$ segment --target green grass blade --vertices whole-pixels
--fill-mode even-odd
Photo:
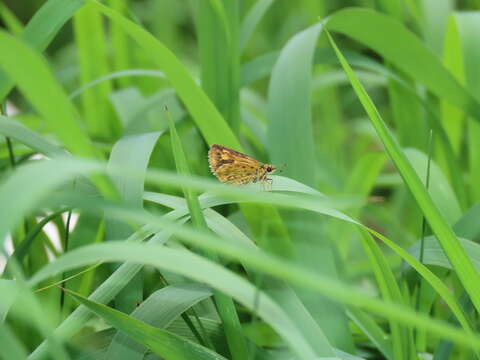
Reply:
[[[156,328],[165,329],[179,316],[197,303],[211,296],[211,291],[206,287],[199,284],[186,284],[174,285],[168,286],[157,291],[151,295],[136,309],[132,312],[130,316]],[[132,339],[126,334],[119,332],[114,336],[105,356],[105,360],[141,360],[143,359],[146,348]]]
[[[2,3],[1,5],[0,3],[0,17],[3,21],[7,29],[13,34],[17,36],[23,31],[24,27],[20,20],[18,19],[14,13],[10,10],[6,4]]]
[[[45,61],[41,56],[24,43],[3,32],[0,32],[0,49],[9,49],[9,51],[2,51],[3,54],[0,59],[0,66],[16,83],[25,96],[48,122],[51,129],[72,153],[87,157],[95,157],[95,152],[90,140],[83,130],[74,108],[68,99],[65,93],[54,78]]]
[[[261,296],[256,305],[254,300],[255,288],[233,273],[206,260],[181,250],[138,244],[116,243],[105,243],[82,248],[65,255],[45,267],[30,280],[31,285],[55,273],[97,261],[134,261],[161,267],[177,272],[196,280],[202,281],[231,294],[241,303],[251,308],[257,305],[259,314],[281,334],[285,334],[285,319],[278,313],[262,311],[263,306],[270,307],[274,306],[266,296]],[[334,299],[398,321],[406,325],[428,330],[433,334],[450,339],[458,344],[474,348],[480,348],[479,336],[458,329],[437,320],[433,320],[422,314],[417,313],[405,307],[382,301],[367,295],[360,291],[312,272],[260,251],[252,251],[244,247],[225,243],[218,239],[202,237],[201,241],[198,233],[191,232],[188,240],[229,257],[237,259],[252,267],[301,286],[305,286]],[[292,337],[285,340],[297,351],[306,344]],[[297,353],[302,358],[308,358],[313,354]],[[192,267],[184,267],[183,263],[190,263]]]
[[[286,175],[311,186],[315,183],[315,166],[311,165],[315,163],[314,145],[311,118],[310,84],[311,80],[311,69],[316,42],[323,25],[318,24],[300,33],[290,40],[283,49],[274,67],[269,85],[267,142],[272,164],[288,163],[288,167],[285,170]],[[288,69],[297,69],[292,72]]]
[[[156,143],[162,134],[161,132],[154,132],[123,137],[123,138],[116,142],[111,152],[108,167],[115,168],[123,166],[134,169],[137,173],[143,175],[134,177],[118,174],[112,175],[112,180],[117,189],[121,199],[122,203],[133,208],[143,209],[143,197],[145,176],[150,158]],[[143,277],[140,271],[122,290],[115,298],[116,309],[129,314],[143,299]],[[114,219],[106,219],[105,226],[105,236],[106,240],[116,240],[128,238],[133,231],[129,225]]]
[[[305,360],[314,358],[313,351],[300,334],[293,324],[280,307],[267,296],[241,277],[226,269],[214,263],[185,250],[173,249],[166,247],[140,245],[110,242],[93,246],[98,251],[96,256],[82,259],[82,252],[88,251],[89,246],[76,250],[62,257],[67,260],[68,264],[59,258],[55,263],[55,271],[65,267],[73,268],[77,264],[88,262],[93,259],[94,263],[101,258],[105,259],[114,257],[121,261],[127,261],[131,260],[138,263],[149,264],[180,274],[205,283],[227,293],[248,308],[255,311],[280,334],[300,358]],[[45,273],[38,272],[35,279],[32,278],[32,284],[52,270],[50,266],[44,267]],[[71,262],[73,253],[76,262]],[[103,251],[104,246],[109,254]],[[148,252],[153,256],[147,256]],[[190,264],[187,268],[185,263]]]
[[[159,138],[164,133],[160,132],[153,132],[124,137],[115,143],[111,152],[108,167],[115,169],[124,166],[133,170],[138,174],[143,174],[143,176],[136,178],[126,175],[122,176],[115,172],[113,179],[114,183],[117,188],[122,199],[125,204],[137,208],[142,208],[144,188],[144,183],[147,169],[152,152]]]
[[[85,0],[48,0],[35,14],[26,26],[20,37],[24,41],[38,51],[43,51],[53,39],[60,29],[84,3]],[[1,102],[15,84],[11,77],[8,77],[6,73],[2,71],[0,74],[0,100]]]
[[[168,122],[170,133],[172,151],[174,156],[177,172],[184,176],[191,176],[191,174],[179,135],[176,130],[175,125],[167,109],[166,108]],[[188,187],[184,187],[183,191],[194,225],[201,231],[206,231],[206,223],[198,199],[197,194],[189,189]]]
[[[366,253],[370,260],[383,299],[389,302],[405,305],[401,293],[400,289],[384,255],[378,246],[370,235],[366,230],[362,230],[361,235],[363,246]],[[402,328],[398,322],[391,320],[390,323],[392,358],[400,360],[406,358],[408,353],[409,344],[405,327]]]
[[[311,99],[312,67],[316,44],[323,25],[318,24],[301,32],[290,39],[281,52],[273,69],[269,86],[268,103],[268,111],[267,146],[270,156],[270,161],[275,164],[287,163],[289,165],[284,169],[285,175],[313,187],[316,183],[316,160],[311,111],[312,103]],[[350,338],[344,310],[326,299],[319,298],[306,291],[299,291],[299,295],[306,307],[327,335],[333,345],[346,351],[352,351],[353,343]],[[338,276],[333,260],[335,251],[331,245],[316,241],[316,236],[304,229],[293,229],[291,233],[298,259],[306,266],[320,273],[328,274],[334,278]],[[316,223],[320,221],[312,214],[295,216],[291,214],[286,218],[286,222],[292,224],[302,222]],[[322,254],[319,256],[309,256],[313,254]]]
[[[459,203],[456,196],[447,180],[442,172],[434,161],[431,160],[429,171],[430,181],[428,187],[428,191],[434,203],[448,223],[452,225],[461,218],[461,211]],[[405,149],[404,152],[412,166],[422,181],[422,183],[426,185],[426,180],[428,157],[426,154],[415,149]]]
[[[123,332],[127,334],[137,341],[151,349],[153,352],[167,360],[190,360],[193,358],[201,360],[225,360],[224,357],[202,346],[184,339],[167,331],[158,329],[116,310],[99,303],[94,302],[75,293],[68,291],[67,293],[76,299],[82,304],[86,306],[92,311]]]
[[[317,356],[335,356],[335,350],[329,342],[325,334],[314,319],[311,313],[309,313],[294,291],[290,289],[287,285],[279,282],[276,285],[274,290],[267,290],[270,295],[278,302],[287,313],[295,315],[292,318],[301,332],[317,353]],[[251,248],[257,248],[253,241],[249,238],[230,221],[212,209],[206,207],[204,214],[208,227],[215,233],[226,241],[233,241]],[[158,193],[147,193],[145,198],[178,211],[186,208],[185,200],[180,198]],[[203,195],[201,205],[204,206],[209,201],[208,197]],[[274,185],[278,187],[278,181]]]
[[[257,0],[245,16],[243,20],[241,25],[240,36],[240,49],[244,50],[255,30],[255,29],[260,22],[263,17],[275,0]]]
[[[0,323],[0,347],[2,350],[2,354],[0,354],[0,358],[7,360],[7,359],[16,360],[23,360],[27,358],[27,351],[21,342],[16,338],[14,334],[10,329],[7,324]]]
[[[159,65],[161,69],[165,74],[191,114],[202,134],[209,144],[221,143],[229,147],[241,149],[240,144],[225,121],[216,109],[205,93],[200,89],[186,69],[179,61],[172,52],[145,30],[136,24],[128,20],[120,14],[105,6],[92,0],[89,0],[107,17],[112,21],[116,23],[146,51]]]
[[[45,163],[35,164],[17,171],[1,188],[2,192],[1,201],[13,201],[8,198],[15,195],[15,202],[24,204],[22,212],[34,205],[39,195],[32,196],[35,194],[48,192],[52,185],[62,182],[72,175],[72,171],[83,173],[96,169],[101,170],[101,166],[90,164],[85,164],[77,160],[69,161],[53,161]],[[150,181],[154,179],[159,184],[165,184],[177,186],[188,186],[193,189],[206,189],[244,201],[260,201],[290,207],[296,207],[315,211],[357,224],[357,222],[330,208],[325,208],[322,204],[324,198],[316,196],[310,199],[303,197],[295,197],[291,198],[284,195],[267,192],[261,192],[224,186],[210,182],[176,176],[163,172],[156,171],[150,173]],[[455,300],[452,301],[448,290],[442,290],[442,283],[421,264],[412,260],[406,252],[381,235],[370,230],[383,241],[417,269],[432,285],[447,302],[453,311],[455,311]],[[125,263],[123,272],[119,271],[113,275],[117,280],[113,280],[100,289],[93,296],[109,301],[113,293],[118,290],[127,279],[131,278],[132,274],[136,273],[141,266],[134,266]],[[84,319],[89,315],[79,310],[77,314],[73,316],[57,330],[64,336],[69,336],[79,327],[77,321]],[[36,178],[35,186],[26,187],[21,180],[23,178],[27,179]],[[208,248],[214,251],[222,249],[222,244],[216,242]],[[30,358],[37,358],[45,349],[44,345]],[[464,327],[469,325],[461,320],[461,312],[455,312]],[[137,241],[148,235],[144,232],[137,235]],[[20,186],[24,189],[29,189],[21,192],[15,191],[15,186]],[[240,250],[235,248],[228,250],[230,254],[235,254]],[[88,205],[93,206],[89,199],[83,206]],[[49,182],[44,182],[43,177],[47,177]],[[8,224],[0,223],[2,225],[8,228]],[[370,304],[373,311],[377,308]],[[142,222],[149,221],[142,217]],[[399,322],[403,319],[400,315]],[[127,171],[123,167],[122,172]],[[96,211],[100,209],[94,206]],[[429,327],[434,331],[433,327]]]
[[[473,266],[465,251],[456,237],[455,234],[433,202],[430,196],[410,163],[385,124],[370,98],[331,38],[331,43],[335,50],[342,66],[347,74],[356,93],[385,147],[387,152],[396,166],[422,211],[452,264],[465,289],[470,296],[477,310],[480,309],[480,294],[477,290],[480,285],[480,279],[479,275]]]
[[[375,345],[379,350],[388,360],[392,360],[392,352],[390,339],[381,327],[377,325],[373,318],[367,314],[362,311],[352,307],[350,307],[347,313],[349,317],[368,337]]]
[[[202,87],[235,133],[238,133],[240,125],[239,92],[238,17],[238,0],[224,2],[211,0],[198,2],[198,15],[197,26],[199,53],[201,69],[201,81]]]
[[[112,53],[113,68],[116,72],[120,72],[130,68],[130,64],[132,61],[132,57],[129,53],[129,43],[126,35],[118,24],[112,23],[110,27],[110,31],[112,44]],[[129,0],[109,0],[110,7],[125,16],[128,10]],[[118,78],[118,84],[122,87],[127,87],[131,84],[131,80],[127,78]]]
[[[74,32],[80,71],[80,85],[83,86],[89,83],[95,79],[109,73],[110,69],[107,60],[107,53],[105,37],[103,26],[103,17],[92,4],[88,4],[81,9],[77,11],[74,17]],[[109,96],[112,91],[112,83],[107,80],[95,87],[84,91],[81,96],[83,115],[83,119],[91,136],[102,139],[117,138],[120,129],[120,125],[113,113],[110,103],[108,100]]]
[[[12,119],[0,115],[0,133],[24,144],[32,149],[52,158],[63,156],[69,156],[68,152],[43,139],[40,135],[32,131],[13,119]]]
[[[367,9],[344,9],[333,14],[328,18],[326,26],[329,30],[339,32],[365,44],[380,54],[393,65],[412,78],[423,84],[434,94],[469,113],[477,119],[480,119],[480,104],[465,88],[461,86],[452,74],[443,66],[439,60],[414,34],[410,32],[401,24],[386,16]],[[375,31],[382,28],[382,32]]]
[[[480,29],[479,20],[480,22],[480,12],[470,12],[460,13],[455,16],[457,22],[463,54],[465,75],[467,87],[478,101],[480,89],[478,83],[480,80],[480,73],[477,65],[480,58],[480,52],[476,43],[476,35]],[[478,186],[480,179],[480,139],[480,125],[476,118],[468,118],[467,125],[469,170],[469,187],[472,200],[474,202],[480,201],[480,190]]]
[[[458,29],[458,26],[455,15],[451,15],[448,22],[445,35],[444,52],[443,57],[445,66],[457,79],[462,85],[465,85],[465,77],[464,62],[461,41]],[[462,129],[464,125],[464,115],[462,110],[453,106],[446,101],[442,100],[441,104],[442,124],[456,154],[458,155],[460,150],[462,133]]]
[[[449,260],[438,241],[434,237],[430,236],[425,238],[424,247],[424,263],[430,265],[435,265],[449,269],[453,269],[453,268]],[[468,254],[475,268],[480,272],[480,246],[476,243],[468,239],[460,238],[460,242],[465,250]],[[416,258],[420,258],[420,245],[417,241],[408,251]]]

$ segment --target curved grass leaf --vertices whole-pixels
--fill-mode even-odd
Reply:
[[[49,157],[55,158],[61,156],[69,156],[68,152],[58,147],[43,139],[42,137],[13,119],[8,118],[0,115],[0,133],[5,136],[7,136]]]
[[[115,143],[110,154],[107,170],[110,168],[116,168],[124,166],[135,170],[136,173],[142,175],[133,177],[117,173],[111,175],[114,185],[117,187],[122,203],[128,206],[139,209],[143,209],[143,198],[145,175],[152,152],[162,132],[154,132],[152,133],[139,134],[124,137]],[[129,282],[115,298],[117,309],[127,313],[133,310],[138,302],[141,302],[143,298],[143,277],[140,272],[136,277]],[[105,223],[105,236],[106,240],[117,239],[126,239],[132,232],[130,226],[115,219],[107,219]]]
[[[130,316],[157,328],[165,329],[179,316],[197,303],[211,296],[211,291],[205,286],[197,284],[187,284],[170,285],[155,292],[151,295],[137,308],[132,312]],[[126,334],[119,332],[114,336],[105,356],[105,360],[139,360],[143,359],[146,348],[133,340]]]
[[[187,186],[196,190],[208,190],[231,199],[238,199],[243,201],[264,202],[281,206],[294,207],[314,211],[359,225],[359,223],[330,207],[333,203],[324,197],[317,197],[309,198],[304,196],[290,197],[283,194],[276,194],[253,190],[256,186],[240,188],[216,184],[209,181],[186,178],[159,171],[151,171],[149,178],[159,184],[166,184],[176,186]],[[11,201],[8,197],[15,196],[15,201],[34,206],[36,197],[32,194],[48,192],[52,185],[68,178],[75,171],[81,172],[104,169],[101,166],[76,160],[68,160],[64,165],[62,161],[52,161],[47,163],[35,164],[17,171],[10,178],[0,189],[2,201]],[[448,290],[431,272],[402,249],[380,234],[370,230],[368,230],[383,241],[422,274],[447,302],[465,328],[468,329],[468,322],[462,321],[462,314]],[[113,277],[118,280],[110,282],[92,296],[98,296],[106,301],[122,287],[123,281],[127,281],[141,267],[136,267],[129,264],[124,264],[124,272],[116,272]],[[78,327],[76,320],[85,319],[89,316],[80,310],[72,316],[57,330],[64,336],[70,336]],[[38,178],[34,186],[24,187],[20,180],[23,176],[29,179],[33,177]],[[224,246],[216,242],[208,249],[212,251],[218,251]],[[135,236],[139,240],[150,233],[145,230]],[[33,358],[37,358],[45,349],[45,345],[41,345],[42,350],[35,351]],[[14,187],[16,184],[29,191],[17,192]],[[85,207],[93,206],[92,200],[85,200]],[[142,212],[141,222],[148,221]],[[169,231],[176,232],[180,230],[169,228]],[[41,177],[48,177],[49,182],[45,181]],[[128,169],[122,168],[120,172],[124,172]],[[13,188],[9,191],[3,192],[3,190]],[[128,219],[133,221],[136,217]],[[196,245],[202,246],[202,242]],[[0,224],[5,226],[5,222]],[[233,250],[234,255],[237,250]]]
[[[431,161],[429,170],[430,182],[428,188],[428,192],[432,198],[433,201],[448,223],[453,225],[461,216],[461,209],[456,196],[442,172],[433,160]],[[426,180],[428,157],[423,153],[415,149],[405,149],[404,152],[417,174],[424,184],[426,184]]]
[[[316,42],[323,25],[317,24],[293,37],[282,50],[273,70],[269,86],[267,144],[272,163],[279,164],[287,162],[288,166],[285,170],[286,175],[311,186],[315,183],[315,161],[310,99],[311,69]]]
[[[6,28],[13,34],[17,36],[22,32],[24,27],[22,23],[16,16],[8,7],[6,4],[2,3],[0,5],[0,17],[4,23]]]
[[[141,343],[166,360],[190,360],[193,358],[203,360],[226,360],[224,357],[202,346],[184,339],[170,332],[153,327],[121,312],[108,307],[102,304],[94,302],[68,290],[68,294],[76,299],[82,304],[86,306],[92,311],[106,320],[118,329],[127,334],[137,341]]]
[[[424,215],[441,244],[455,269],[465,289],[471,298],[476,308],[480,310],[480,294],[477,290],[480,286],[480,276],[473,266],[467,254],[456,237],[452,229],[434,203],[412,166],[385,124],[370,98],[335,44],[330,37],[331,43],[335,50],[343,67],[349,78],[356,93],[385,147],[387,152],[391,158],[409,189],[416,200]]]
[[[478,120],[480,119],[480,103],[463,87],[458,82],[448,70],[443,66],[438,58],[412,33],[401,24],[389,17],[367,9],[352,8],[339,11],[331,15],[326,21],[326,26],[329,30],[341,33],[363,43],[381,55],[393,65],[411,77],[424,85],[434,94],[469,113]],[[380,33],[375,29],[383,29]]]
[[[435,237],[429,236],[424,239],[424,254],[423,261],[425,264],[439,266],[449,269],[455,270],[454,269],[440,244]],[[458,238],[462,246],[468,254],[476,270],[480,272],[480,245],[468,239]],[[419,258],[420,256],[420,244],[418,241],[408,250],[414,257]]]
[[[268,289],[266,290],[289,314],[293,314],[292,318],[305,338],[309,341],[311,345],[319,356],[335,355],[335,350],[329,342],[325,334],[298,298],[294,291],[285,284],[278,282],[274,290]],[[215,233],[226,241],[233,241],[253,249],[257,248],[253,241],[249,238],[233,224],[229,220],[210,208],[205,208],[204,215],[209,228]],[[156,193],[148,193],[145,198],[160,204],[173,208],[177,211],[186,208],[185,200],[180,198],[164,194]],[[211,199],[203,195],[201,205],[205,206],[205,203]],[[246,268],[248,273],[248,266]]]
[[[131,261],[144,264],[148,264],[186,276],[209,285],[231,296],[248,308],[255,311],[282,336],[289,345],[301,359],[310,359],[314,357],[313,351],[300,334],[291,321],[285,314],[281,308],[266,295],[258,290],[244,279],[219,265],[186,251],[151,245],[144,246],[136,244],[116,243],[112,242],[93,246],[96,250],[96,255],[81,258],[85,251],[89,252],[90,246],[75,250],[59,258],[52,264],[56,271],[65,266],[73,269],[76,265],[99,261],[116,258],[116,260],[123,261],[127,258]],[[49,265],[33,277],[30,283],[34,284],[52,269]],[[149,252],[151,256],[145,257]],[[101,250],[105,247],[105,251]]]
[[[95,157],[95,151],[91,142],[83,130],[81,125],[77,118],[76,112],[65,93],[54,78],[45,61],[41,56],[24,43],[3,32],[0,32],[0,49],[9,49],[9,51],[2,51],[3,56],[0,57],[0,66],[16,83],[25,96],[48,122],[49,127],[72,153],[87,157]]]
[[[203,91],[199,87],[185,68],[171,51],[149,33],[136,24],[130,21],[117,12],[93,0],[88,0],[102,13],[118,25],[130,36],[159,64],[160,68],[165,74],[191,114],[201,132],[206,140],[209,144],[220,143],[224,144],[229,147],[241,149],[240,144],[225,121]]]
[[[157,141],[163,132],[148,133],[126,136],[116,142],[112,149],[107,169],[111,168],[115,169],[124,166],[133,170],[138,174],[143,174],[143,177],[135,177],[114,173],[113,176],[114,182],[118,189],[121,197],[125,204],[138,208],[142,208],[145,176],[150,158],[152,152]]]
[[[199,53],[201,72],[201,85],[205,92],[230,126],[234,133],[237,133],[240,125],[239,120],[238,55],[238,38],[237,33],[238,23],[238,6],[237,1],[223,2],[216,0],[203,1],[198,4],[197,28]]]
[[[43,51],[53,39],[54,37],[61,28],[85,2],[85,0],[48,0],[35,14],[26,26],[20,37],[24,41],[38,51]],[[0,74],[0,103],[4,98],[16,83],[2,71]]]
[[[171,248],[137,244],[117,243],[112,242],[84,247],[73,251],[61,257],[38,272],[28,282],[32,285],[53,274],[97,261],[133,261],[154,266],[178,273],[198,281],[204,282],[231,295],[241,303],[251,309],[258,309],[258,314],[278,332],[279,332],[301,358],[308,358],[313,355],[304,352],[308,348],[301,338],[294,337],[290,330],[293,326],[284,316],[280,309],[266,296],[260,292],[255,302],[255,288],[243,279],[226,269],[193,254]],[[458,344],[476,349],[480,348],[479,336],[455,328],[437,320],[433,320],[422,314],[417,313],[405,307],[382,301],[367,295],[360,291],[267,254],[259,251],[252,251],[241,246],[230,244],[191,232],[188,240],[198,245],[239,260],[252,267],[301,286],[309,288],[338,301],[364,309],[400,322],[406,325],[428,330],[433,334],[450,339]],[[185,241],[187,237],[181,236]]]

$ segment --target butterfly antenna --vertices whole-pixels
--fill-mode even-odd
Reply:
[[[289,164],[285,163],[277,167],[284,167],[282,168],[278,170],[278,174],[279,174],[283,173],[284,169],[283,168],[288,167],[286,166]]]

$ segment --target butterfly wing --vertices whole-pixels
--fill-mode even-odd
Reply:
[[[210,168],[213,173],[220,181],[235,184],[245,184],[256,181],[262,169],[261,170],[262,163],[246,155],[225,147],[218,145],[212,145],[208,153]]]

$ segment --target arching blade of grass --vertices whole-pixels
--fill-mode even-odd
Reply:
[[[43,51],[53,39],[54,37],[61,28],[85,2],[85,0],[48,0],[35,14],[26,26],[20,37],[24,41],[30,45],[35,49],[39,51]],[[2,71],[0,73],[0,103],[15,84],[11,77],[8,77],[6,73]]]
[[[112,21],[116,23],[130,36],[159,64],[160,68],[165,74],[191,114],[198,127],[209,144],[220,143],[233,148],[241,149],[241,146],[229,127],[207,96],[195,82],[184,66],[180,62],[171,51],[149,33],[142,28],[111,9],[93,0],[88,0],[102,13]]]
[[[329,30],[339,32],[363,43],[381,55],[387,60],[412,78],[426,86],[431,92],[470,114],[480,121],[480,104],[453,76],[441,63],[437,57],[412,33],[399,23],[386,16],[370,10],[353,8],[338,11],[326,19],[326,26]],[[380,33],[375,29],[383,29]]]
[[[65,147],[75,155],[93,158],[97,157],[97,153],[91,141],[83,129],[74,107],[63,90],[55,79],[43,57],[21,41],[4,32],[0,32],[0,49],[7,49],[0,58],[0,66],[16,83],[23,94],[46,120],[49,128],[63,143]],[[113,198],[117,197],[106,178],[93,176],[92,180],[97,184],[104,195]]]
[[[188,284],[173,285],[165,287],[155,292],[151,295],[136,309],[131,313],[131,317],[144,322],[157,328],[165,329],[180,315],[200,301],[205,299],[211,296],[211,290],[205,286],[197,284]],[[114,337],[106,353],[105,360],[141,360],[143,359],[146,348],[132,339],[124,333],[118,332]]]
[[[217,289],[228,294],[251,310],[255,310],[262,318],[278,332],[301,359],[309,359],[314,358],[314,353],[281,308],[266,295],[257,289],[241,277],[218,265],[186,251],[155,246],[141,246],[135,249],[131,247],[120,249],[123,244],[111,242],[109,245],[119,246],[119,251],[115,251],[117,255],[121,253],[125,256],[136,262],[142,258],[141,263],[158,265],[163,264],[160,268],[167,269],[213,286]],[[71,252],[79,262],[88,262],[88,259],[81,259],[74,255],[81,253],[81,249]],[[150,251],[152,255],[149,260],[145,262],[145,254]],[[105,256],[105,252],[99,252],[95,260]],[[101,250],[101,246],[96,245],[97,250]],[[183,266],[186,262],[192,266]],[[130,255],[126,254],[125,250],[130,251]],[[107,256],[115,256],[113,252]],[[166,254],[159,257],[159,253]],[[157,260],[152,262],[154,256]]]
[[[54,132],[70,151],[78,155],[88,157],[95,157],[95,151],[90,140],[86,135],[78,121],[76,112],[63,90],[54,78],[45,61],[41,56],[24,43],[3,32],[0,32],[0,49],[4,49],[0,61],[0,66],[16,83],[25,96],[45,118],[49,123],[50,129]]]
[[[335,50],[342,66],[347,74],[356,93],[385,147],[387,152],[396,166],[406,185],[407,185],[430,225],[432,230],[437,237],[454,268],[465,289],[478,311],[480,308],[480,293],[477,291],[480,286],[480,277],[473,265],[467,254],[461,245],[452,229],[448,224],[443,216],[433,202],[430,196],[410,163],[393,136],[383,121],[375,106],[341,53],[331,38],[330,39],[331,43]]]
[[[8,7],[5,3],[1,3],[0,6],[0,17],[3,21],[7,29],[13,34],[17,36],[22,32],[24,27],[20,20],[16,17],[16,16]]]
[[[428,192],[431,196],[432,200],[443,216],[449,225],[453,225],[461,216],[461,210],[458,200],[449,183],[442,172],[434,161],[430,160],[429,174],[430,180],[428,188]],[[428,157],[426,154],[415,149],[408,148],[404,150],[406,156],[409,161],[421,180],[423,184],[426,184],[426,180]]]
[[[285,173],[289,176],[312,187],[315,180],[315,160],[313,134],[311,118],[311,105],[310,94],[311,70],[316,41],[324,25],[318,24],[293,37],[283,49],[272,71],[272,75],[269,86],[268,103],[268,119],[267,142],[272,164],[288,163]]]
[[[67,293],[72,296],[92,311],[106,320],[118,329],[127,334],[137,341],[151,349],[154,352],[166,360],[190,360],[193,358],[203,360],[226,360],[224,357],[202,346],[184,339],[167,331],[156,328],[123,313],[98,303],[94,302],[75,293],[68,291]]]
[[[116,142],[111,151],[108,166],[115,168],[125,166],[133,169],[142,176],[133,177],[120,174],[111,175],[113,182],[117,188],[122,202],[127,206],[139,209],[143,209],[143,197],[145,176],[150,158],[154,148],[162,132],[154,132],[127,136],[122,138]],[[133,280],[129,282],[115,298],[116,309],[129,314],[143,298],[143,275],[140,271]],[[105,219],[105,236],[106,240],[111,240],[126,239],[131,235],[132,231],[131,227],[127,224],[114,219]]]
[[[18,122],[3,116],[0,116],[0,133],[28,146],[32,149],[52,158],[63,156],[69,156],[68,152],[61,148],[56,146],[45,140],[39,135],[33,131],[27,128]]]
[[[142,269],[142,265],[127,263],[122,265],[105,281],[91,294],[89,298],[98,302],[107,303],[112,300],[125,285]],[[84,307],[79,307],[66,319],[57,327],[56,333],[66,338],[68,338],[80,330],[81,327],[91,316],[90,312]],[[294,191],[320,195],[316,191],[304,185],[289,179],[285,179],[285,181],[276,180],[273,186],[280,191]],[[138,242],[154,234],[152,226],[141,229],[130,237],[127,241],[132,242]],[[157,233],[148,242],[154,244],[161,244],[167,241],[173,232],[173,229],[161,233]],[[214,197],[202,196],[202,208],[230,202]],[[47,350],[47,343],[44,342],[31,354],[30,359],[39,359],[44,357]],[[172,221],[176,220],[189,213],[185,206],[184,209],[172,211],[169,215]],[[87,169],[78,166],[77,168],[81,173]],[[315,339],[318,345],[320,336]],[[34,199],[29,195],[30,200]],[[149,194],[154,197],[155,194]],[[150,199],[147,195],[146,199]]]
[[[417,326],[439,336],[451,339],[459,344],[474,348],[480,348],[479,336],[459,330],[438,320],[433,320],[422,314],[417,313],[405,307],[382,301],[367,295],[358,290],[327,278],[260,251],[253,251],[242,246],[225,243],[210,236],[206,237],[192,231],[188,237],[194,243],[216,251],[228,257],[237,259],[252,267],[288,281],[317,291],[331,298],[396,320],[408,326]],[[41,270],[30,281],[31,285],[57,272],[99,261],[134,261],[164,268],[207,283],[231,294],[240,302],[251,309],[255,306],[254,298],[255,288],[235,274],[204,259],[189,253],[171,248],[137,244],[117,243],[112,242],[85,247],[66,254]],[[262,292],[259,301],[258,313],[280,333],[286,336],[286,319],[277,312],[281,308],[272,312],[276,307]],[[283,338],[297,351],[305,345],[299,338]],[[296,352],[303,358],[309,358],[310,354]],[[184,263],[192,264],[192,267],[184,267]]]
[[[87,173],[91,171],[104,171],[103,167],[97,164],[90,164],[83,161],[69,159],[61,161],[54,161],[34,164],[17,170],[0,189],[0,200],[23,205],[10,218],[1,217],[0,226],[8,229],[23,212],[29,211],[41,195],[49,193],[55,185],[60,183],[78,173]],[[253,191],[247,188],[241,189],[220,185],[208,181],[182,177],[164,172],[154,171],[149,174],[150,181],[154,180],[158,184],[167,184],[171,186],[187,186],[192,189],[213,191],[228,198],[244,201],[263,202],[289,207],[294,207],[317,212],[359,225],[361,224],[330,207],[328,199],[316,196],[312,198],[302,196],[294,197],[266,192]],[[438,292],[449,305],[465,329],[469,329],[469,325],[464,319],[448,289],[426,268],[405,251],[383,236],[370,229],[366,228],[390,247],[417,270]],[[101,286],[92,296],[103,301],[109,301],[123,285],[129,279],[142,267],[138,265],[124,264],[121,271],[116,271],[109,282]],[[66,337],[78,330],[79,323],[88,318],[88,314],[80,309],[58,328],[58,333]],[[82,196],[84,203],[76,202],[77,206],[89,208],[93,206],[96,212],[101,208],[96,206],[98,199],[86,199]],[[151,228],[142,231],[131,238],[139,241],[153,233]],[[35,186],[24,187],[22,179],[36,178]],[[43,354],[47,346],[43,345],[29,358],[38,358]],[[222,248],[221,244],[215,242],[208,250],[215,251]],[[141,212],[140,222],[150,222],[149,218],[145,218],[145,214]],[[130,211],[128,221],[135,221]],[[240,250],[235,248],[228,254],[234,254]],[[19,192],[14,190],[18,186],[25,190]],[[168,231],[175,232],[180,231],[169,227]],[[182,217],[186,210],[175,215]],[[168,215],[164,220],[175,219]],[[121,172],[128,171],[122,167]],[[9,199],[15,196],[15,201]],[[120,219],[119,214],[116,215]]]
[[[335,356],[335,350],[329,342],[325,334],[295,293],[288,285],[281,282],[275,284],[273,291],[268,289],[264,290],[271,295],[282,307],[288,314],[293,314],[292,319],[315,351],[318,356]],[[204,213],[205,219],[210,229],[220,237],[224,238],[225,241],[233,241],[253,249],[257,248],[253,240],[248,237],[226,218],[210,208],[205,208],[208,203],[212,206],[216,205],[210,202],[215,200],[206,196],[201,196],[201,206],[205,207]],[[155,193],[147,193],[145,198],[156,203],[175,209],[176,212],[182,211],[179,215],[186,211],[186,205],[184,199],[165,194]],[[277,180],[272,187],[279,187]]]

